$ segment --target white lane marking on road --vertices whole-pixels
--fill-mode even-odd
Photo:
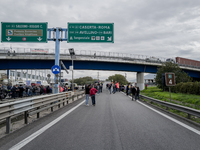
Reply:
[[[27,144],[41,134],[52,126],[58,122],[73,111],[85,102],[84,100],[83,102],[82,102],[76,106],[65,113],[59,117],[48,124],[42,128],[31,135],[17,144],[10,148],[9,150],[18,150]]]
[[[161,115],[174,122],[182,126],[195,133],[199,135],[200,135],[200,131],[193,128],[175,119],[160,112],[154,109],[149,106],[146,105],[139,101],[136,101],[139,103],[148,108]],[[122,94],[127,95],[125,93]],[[131,98],[130,95],[129,98]]]
[[[179,121],[175,119],[160,112],[146,105],[139,101],[136,101],[139,103],[148,108],[161,115],[174,122],[182,126],[195,133],[199,135],[200,135],[200,131],[197,130]]]

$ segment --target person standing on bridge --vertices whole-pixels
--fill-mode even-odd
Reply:
[[[93,84],[92,87],[90,90],[90,95],[92,100],[92,104],[94,107],[96,103],[95,100],[95,94],[97,93],[97,89],[93,87],[95,86]]]
[[[85,102],[86,106],[89,106],[88,102],[90,94],[90,85],[86,85],[85,91],[86,101]]]

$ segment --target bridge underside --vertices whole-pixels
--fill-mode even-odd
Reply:
[[[95,70],[114,71],[126,71],[144,73],[156,73],[158,67],[156,66],[145,65],[139,64],[133,64],[113,62],[92,61],[80,61],[74,60],[74,69],[77,70]],[[51,68],[55,63],[55,61],[53,60],[25,60],[27,59],[21,60],[13,60],[1,59],[0,62],[0,70],[17,69],[42,69],[51,69]],[[195,71],[183,70],[184,71],[191,77],[192,77],[198,80],[200,79],[200,73],[199,73]],[[72,63],[71,60],[64,60],[63,62],[65,65],[68,70],[70,65],[71,67]]]

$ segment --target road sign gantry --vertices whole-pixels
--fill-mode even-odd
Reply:
[[[99,42],[114,43],[114,23],[68,23],[68,29],[66,28],[59,28],[61,27],[53,28],[49,28],[47,29],[48,24],[47,22],[43,23],[21,23],[5,22],[1,22],[1,42],[40,42],[55,41],[55,65],[60,66],[59,64],[60,48],[60,41],[75,42]],[[58,93],[58,84],[54,85],[57,87],[55,93]],[[58,80],[58,76],[57,77],[55,74],[54,81]],[[76,38],[78,34],[79,38]],[[66,38],[70,36],[70,39]],[[47,36],[47,31],[48,33],[48,39]],[[85,38],[86,34],[88,36]],[[70,28],[70,32],[69,34],[69,30]]]

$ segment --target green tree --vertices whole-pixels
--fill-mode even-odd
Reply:
[[[85,76],[87,77],[83,77],[75,79],[74,80],[74,84],[75,82],[78,86],[79,85],[92,84],[93,83],[97,80],[92,78],[93,77]],[[70,82],[72,82],[71,79]]]
[[[160,67],[158,69],[157,74],[155,80],[156,83],[159,88],[162,88],[162,74],[168,72],[176,73],[175,74],[175,78],[176,84],[177,84],[181,82],[190,82],[191,80],[191,79],[184,71],[180,70],[182,69],[178,66],[179,65],[171,62],[167,62],[165,63]]]
[[[105,80],[107,81],[111,81],[115,82],[116,81],[120,83],[118,84],[127,84],[128,82],[124,76],[120,74],[116,74],[112,76],[107,77],[109,78]]]

